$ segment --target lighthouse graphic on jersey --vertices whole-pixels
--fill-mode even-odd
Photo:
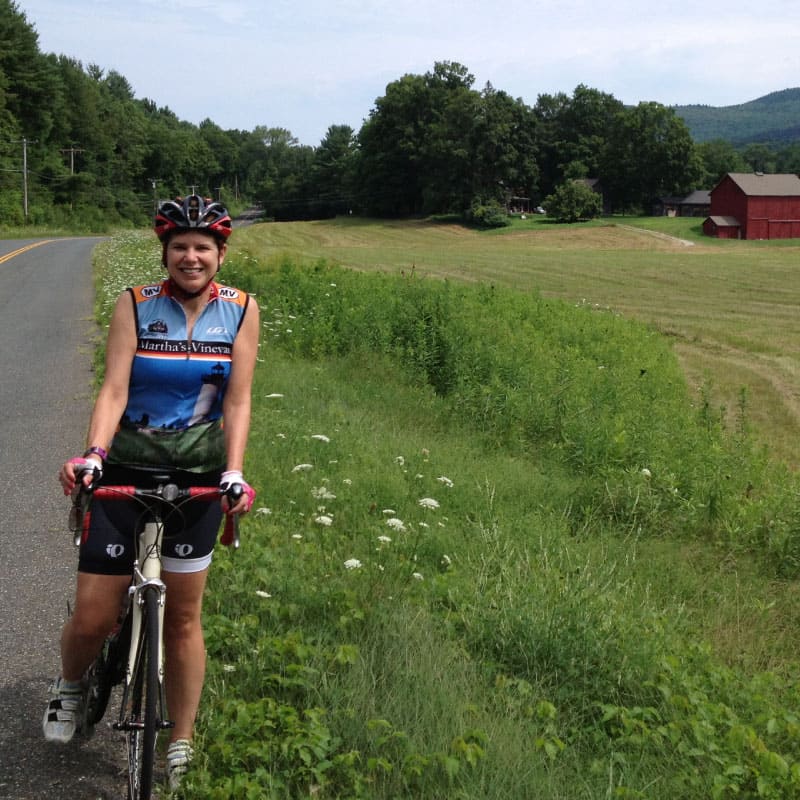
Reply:
[[[225,379],[225,368],[218,362],[211,370],[211,372],[202,376],[202,387],[197,398],[192,415],[188,423],[190,426],[204,421],[216,402],[222,396],[222,390]]]

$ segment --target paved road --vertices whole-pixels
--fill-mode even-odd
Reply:
[[[0,798],[7,800],[103,800],[124,797],[124,755],[119,734],[107,729],[104,721],[93,738],[58,747],[44,742],[40,731],[48,684],[59,669],[58,637],[73,590],[76,553],[66,527],[68,507],[55,478],[63,459],[82,450],[91,401],[91,353],[96,330],[92,322],[91,251],[97,239],[77,239],[0,241],[0,407],[4,409],[0,430],[0,472],[3,476],[0,507]]]

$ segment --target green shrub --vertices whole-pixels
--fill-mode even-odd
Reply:
[[[544,201],[548,216],[559,222],[570,223],[591,219],[602,214],[602,199],[600,195],[582,181],[578,180],[568,180],[563,183],[548,197]]]
[[[485,202],[480,198],[476,198],[473,202],[466,216],[468,222],[477,227],[488,229],[506,227],[511,224],[507,211],[497,200],[490,200]]]

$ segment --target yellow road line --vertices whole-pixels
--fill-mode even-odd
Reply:
[[[55,240],[45,240],[33,243],[6,254],[0,257],[0,264],[13,258],[14,257],[39,246],[49,243]]]

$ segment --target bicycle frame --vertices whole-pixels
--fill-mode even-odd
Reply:
[[[173,727],[173,723],[165,718],[166,703],[164,687],[164,655],[163,628],[166,593],[166,586],[161,579],[161,550],[163,535],[163,524],[157,511],[152,511],[154,519],[147,521],[137,539],[137,557],[134,563],[132,583],[128,591],[130,600],[129,611],[131,615],[131,637],[127,660],[124,688],[119,720],[113,727],[117,730],[128,730],[139,723],[125,718],[125,711],[139,654],[142,637],[142,631],[144,592],[151,587],[158,593],[158,650],[156,654],[158,669],[159,694],[158,701],[158,727],[161,729]]]

